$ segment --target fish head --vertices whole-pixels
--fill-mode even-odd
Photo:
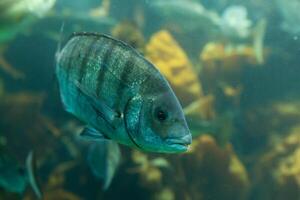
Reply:
[[[130,135],[134,143],[143,150],[151,152],[170,153],[178,153],[187,151],[190,144],[192,140],[192,137],[187,124],[183,113],[182,108],[172,90],[154,95],[149,95],[142,98],[140,102],[140,106],[135,106],[135,108],[140,107],[139,112],[136,112],[136,126],[135,131],[130,131]]]

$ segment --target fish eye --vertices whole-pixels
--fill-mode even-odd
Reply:
[[[165,121],[168,117],[168,113],[162,109],[161,108],[157,108],[156,110],[155,108],[155,116],[157,120],[161,122]]]

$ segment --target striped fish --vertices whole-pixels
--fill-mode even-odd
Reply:
[[[61,98],[66,110],[84,122],[87,126],[81,134],[84,137],[96,140],[107,139],[112,140],[125,145],[145,151],[168,153],[176,153],[186,151],[191,141],[191,135],[189,130],[180,104],[174,93],[166,80],[154,66],[136,51],[131,47],[123,42],[102,34],[90,33],[77,33],[72,35],[65,45],[57,54],[57,60],[56,73],[60,89]]]
[[[56,0],[0,0],[0,44],[5,43],[9,41],[14,38],[17,34],[23,31],[30,26],[40,18],[44,17],[48,12],[52,9],[56,2]]]

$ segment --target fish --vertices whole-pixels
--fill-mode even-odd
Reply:
[[[182,108],[178,100],[169,84],[156,67],[130,46],[122,41],[116,39],[104,34],[98,33],[74,33],[62,48],[56,54],[56,75],[62,102],[66,111],[72,114],[86,124],[86,128],[82,132],[80,136],[94,140],[111,140],[121,144],[147,152],[170,153],[181,153],[187,151],[192,139]]]
[[[57,21],[69,21],[73,23],[84,25],[84,27],[92,27],[96,26],[97,28],[101,30],[105,27],[112,28],[116,25],[118,21],[114,17],[110,15],[110,0],[102,0],[100,5],[95,8],[89,1],[80,1],[72,3],[72,7],[66,7],[61,10],[56,10],[52,12],[47,17],[47,19],[49,19]]]
[[[170,1],[162,0],[152,0],[154,1],[149,1],[148,6],[150,11],[152,11],[155,15],[159,16],[168,23],[173,22],[178,25],[185,31],[193,31],[205,27],[213,28],[217,27],[220,21],[220,18],[217,13],[207,10],[203,5],[196,1],[190,0],[182,1],[184,0],[168,0]]]
[[[291,0],[287,1],[281,0],[276,0],[275,2],[276,8],[277,6],[278,11],[282,18],[281,27],[281,29],[292,35],[300,33],[300,27],[299,25],[300,15],[299,11],[300,7],[300,1],[298,0]]]
[[[36,181],[34,171],[34,164],[33,166],[34,161],[33,152],[29,153],[26,159],[26,166],[24,167],[19,165],[16,160],[15,160],[10,156],[2,151],[0,157],[0,187],[10,192],[14,193],[23,194],[28,185],[29,184],[32,188],[38,199],[41,199],[42,195]]]
[[[48,12],[55,4],[56,0],[1,0],[0,3],[0,68],[9,75],[15,79],[24,79],[25,77],[24,73],[16,69],[7,62],[4,56],[7,44],[16,37],[19,33],[23,32],[35,22],[40,18],[44,17]]]
[[[9,40],[15,36],[19,32],[27,27],[35,21],[35,18],[40,18],[44,17],[47,12],[55,5],[56,0],[2,0],[0,3],[0,43]]]
[[[88,150],[87,161],[90,168],[94,176],[99,179],[104,181],[103,184],[103,190],[107,190],[111,183],[118,167],[119,167],[121,160],[121,154],[120,149],[117,143],[110,140],[99,140],[101,141],[94,142],[90,145]]]

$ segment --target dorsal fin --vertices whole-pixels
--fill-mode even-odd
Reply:
[[[113,41],[114,42],[118,43],[122,46],[127,47],[125,48],[129,48],[140,54],[137,50],[130,45],[126,43],[121,40],[119,40],[108,35],[103,33],[91,32],[74,32],[70,37],[70,39],[74,37],[81,36],[92,36],[100,38],[105,38]]]
[[[124,46],[123,47],[133,51],[139,55],[140,56],[142,56],[137,50],[130,45],[122,41],[112,37],[106,34],[94,32],[76,32],[72,33],[69,39],[71,39],[78,36],[92,36],[100,38],[105,38],[110,40],[114,42],[119,44],[120,46]]]

